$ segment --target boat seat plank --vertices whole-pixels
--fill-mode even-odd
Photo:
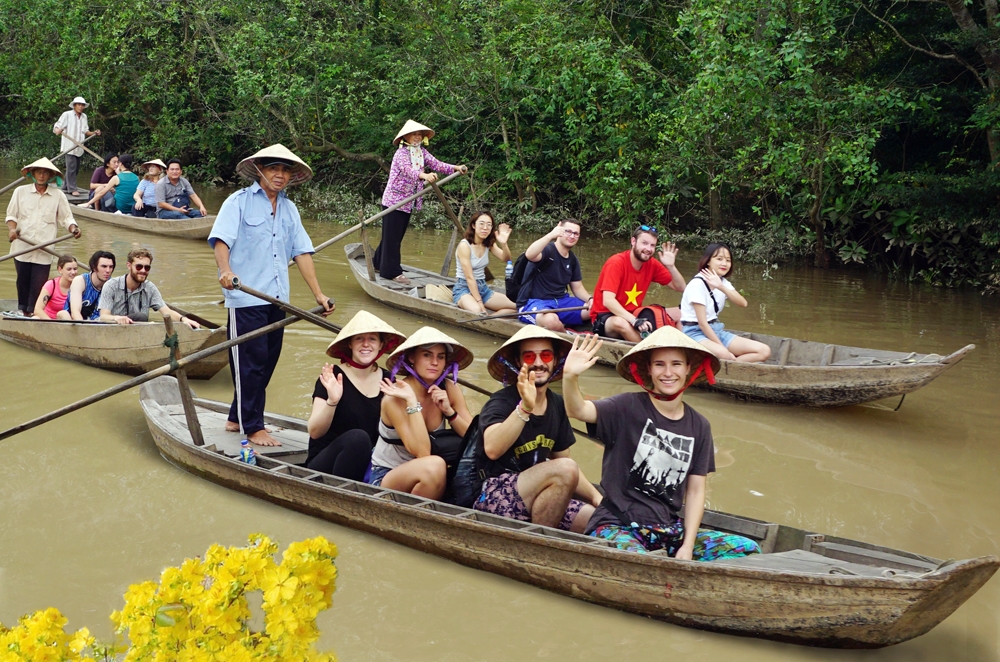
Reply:
[[[898,569],[860,564],[828,557],[803,550],[792,550],[783,552],[768,554],[757,554],[735,559],[727,559],[711,562],[715,564],[732,565],[762,569],[823,575],[852,575],[870,577],[889,577],[898,574]]]
[[[206,443],[214,445],[228,456],[232,457],[239,456],[241,433],[224,431],[227,415],[196,406]],[[255,454],[278,456],[306,452],[308,448],[308,434],[275,426],[271,430],[272,436],[283,444],[282,446],[270,447],[254,446]],[[182,405],[161,405],[176,423],[187,430],[187,424]]]
[[[924,572],[934,570],[938,564],[927,562],[890,553],[855,546],[832,542],[819,542],[812,545],[810,550],[827,558],[838,560],[890,568],[906,571]]]
[[[706,510],[703,516],[702,523],[703,527],[737,534],[754,540],[760,544],[762,551],[766,554],[773,550],[776,542],[779,524],[766,522],[715,511]]]

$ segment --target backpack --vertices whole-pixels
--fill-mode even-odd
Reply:
[[[527,259],[523,252],[515,259],[512,275],[505,280],[505,290],[507,297],[515,302],[519,309],[525,305],[530,297],[530,283],[536,275],[550,266],[554,259],[550,258],[543,264],[541,260],[536,263]]]
[[[484,457],[483,435],[479,423],[479,417],[477,414],[470,424],[465,437],[466,444],[458,464],[452,483],[451,490],[452,504],[467,508],[471,508],[480,495],[486,472],[478,468],[477,459],[481,452]]]
[[[654,330],[666,326],[675,326],[676,323],[662,305],[654,304],[640,307],[636,309],[633,313],[635,317],[650,321],[654,325]]]

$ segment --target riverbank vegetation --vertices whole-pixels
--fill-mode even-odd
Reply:
[[[842,263],[878,266],[902,277],[944,285],[984,287],[1000,270],[1000,191],[997,82],[1000,77],[1000,43],[996,0],[785,0],[686,0],[682,2],[643,0],[440,0],[433,3],[354,1],[173,2],[103,5],[77,0],[44,0],[26,5],[0,0],[0,12],[17,18],[0,27],[0,126],[37,156],[54,151],[49,127],[75,93],[88,97],[91,125],[104,129],[104,148],[184,159],[199,180],[231,181],[236,161],[266,142],[284,142],[310,160],[325,184],[377,201],[392,154],[390,139],[410,116],[437,129],[432,149],[442,159],[474,165],[473,175],[458,186],[469,203],[497,205],[513,215],[575,214],[598,232],[626,229],[642,219],[681,234],[736,231],[797,247],[821,266]]]

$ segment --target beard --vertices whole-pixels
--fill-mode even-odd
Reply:
[[[640,262],[645,262],[649,260],[652,256],[652,251],[648,256],[644,256],[638,249],[633,247],[632,252],[633,256]]]

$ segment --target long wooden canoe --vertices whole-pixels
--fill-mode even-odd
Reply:
[[[705,526],[753,537],[765,553],[741,559],[707,563],[680,561],[658,552],[644,555],[620,551],[595,538],[520,522],[308,470],[296,465],[305,461],[308,439],[305,421],[267,413],[265,420],[283,446],[258,449],[257,467],[238,461],[240,435],[224,431],[229,404],[199,399],[194,400],[206,445],[195,447],[189,432],[175,378],[163,376],[141,386],[140,403],[159,452],[170,462],[214,482],[263,499],[466,565],[495,573],[571,597],[689,627],[808,645],[850,648],[876,648],[905,641],[928,632],[973,595],[997,570],[1000,560],[994,556],[948,562],[911,553],[713,511],[705,512]]]
[[[921,388],[964,358],[975,346],[970,344],[947,356],[887,351],[821,343],[763,334],[732,331],[737,334],[768,344],[773,352],[765,363],[745,363],[723,360],[715,387],[704,387],[749,399],[781,404],[822,407],[854,405],[906,394]],[[455,280],[426,270],[404,265],[404,273],[411,281],[411,285],[403,285],[378,277],[373,281],[369,279],[361,243],[345,246],[345,252],[355,277],[366,293],[382,303],[438,321],[508,339],[524,325],[515,318],[495,319],[463,310],[452,304],[426,298],[426,285],[451,287]],[[630,342],[605,338],[599,358],[602,363],[613,366],[634,345]]]
[[[96,322],[76,322],[53,320],[42,320],[0,314],[0,338],[29,349],[41,351],[88,365],[130,375],[138,375],[168,363],[169,349],[162,344],[165,338],[164,324],[157,322],[138,323],[126,326]],[[193,330],[183,324],[175,324],[182,356],[211,347],[226,340],[226,328]],[[187,373],[191,379],[209,379],[228,364],[228,353],[222,352],[189,366]],[[17,309],[16,301],[0,300],[0,311]]]
[[[115,214],[77,206],[72,206],[72,212],[75,217],[112,225],[144,233],[154,234],[187,239],[207,239],[215,220],[215,214],[199,218],[191,218],[179,220],[170,220],[154,218],[142,218],[124,214]]]

